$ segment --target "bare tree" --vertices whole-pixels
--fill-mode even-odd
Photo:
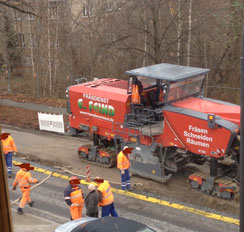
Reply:
[[[208,81],[208,95],[218,94],[222,98],[227,97],[227,91],[219,91],[216,85],[234,87],[239,85],[240,34],[243,23],[243,0],[224,0],[220,2],[216,0],[203,1],[161,0],[84,0],[56,1],[57,6],[51,1],[30,0],[14,1],[0,0],[1,12],[6,8],[10,11],[21,12],[25,15],[29,13],[36,15],[34,20],[30,22],[26,20],[19,21],[11,19],[11,23],[15,26],[15,34],[22,33],[20,28],[27,28],[31,40],[35,40],[36,46],[29,49],[25,47],[16,49],[23,58],[30,58],[30,65],[23,65],[25,73],[22,78],[33,90],[33,94],[38,95],[40,90],[46,96],[64,96],[66,87],[76,78],[81,76],[90,77],[116,77],[123,78],[124,71],[132,68],[164,62],[211,68],[211,72]],[[1,38],[6,38],[6,32],[2,31]],[[233,103],[238,97],[231,96]],[[23,26],[17,26],[19,22]]]
[[[0,5],[5,6],[3,7],[11,8],[20,12],[28,14],[34,14],[33,11],[32,6],[29,2],[28,0],[0,0]]]
[[[191,42],[192,26],[192,0],[189,0],[189,7],[188,22],[188,34],[187,49],[187,66],[190,66],[190,57],[191,53],[190,55],[191,47]]]

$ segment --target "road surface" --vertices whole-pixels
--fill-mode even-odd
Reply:
[[[132,184],[141,183],[143,187],[135,187],[134,195],[125,194],[120,192],[120,175],[116,167],[109,169],[91,165],[91,176],[95,177],[99,176],[112,182],[115,189],[116,208],[120,216],[122,216],[140,221],[160,231],[204,231],[208,232],[216,231],[227,232],[239,231],[238,225],[231,223],[226,223],[222,216],[228,217],[232,222],[236,220],[237,216],[232,213],[232,206],[237,203],[206,196],[207,195],[190,190],[185,186],[187,173],[182,173],[174,177],[170,183],[166,185],[162,184],[135,176],[132,177]],[[86,168],[87,164],[81,162],[77,155],[77,146],[92,142],[84,138],[76,138],[68,136],[62,136],[50,133],[19,129],[3,126],[4,131],[11,133],[16,143],[18,149],[18,153],[26,158],[21,162],[32,160],[35,161],[34,166],[40,166],[46,170],[53,170],[55,166],[67,168],[72,172],[82,175],[86,175]],[[47,219],[59,224],[63,223],[69,220],[69,211],[63,199],[63,191],[67,184],[67,180],[53,177],[32,192],[32,196],[36,203],[34,208],[25,207],[26,212],[41,218]],[[32,171],[33,176],[41,180],[46,176],[41,173]],[[20,192],[14,192],[10,189],[11,201],[17,198]],[[87,184],[81,187],[87,195]],[[224,211],[224,212],[214,209],[217,206]],[[20,157],[14,157],[15,160],[20,161]],[[14,174],[18,168],[14,166]],[[11,185],[13,179],[9,179]],[[14,213],[17,206],[15,205]],[[219,218],[222,220],[215,220]]]
[[[121,216],[142,222],[160,232],[163,231],[174,232],[178,231],[187,232],[197,231],[202,232],[234,232],[239,231],[239,227],[235,224],[227,223],[191,213],[185,211],[138,199],[120,190],[118,185],[112,185],[114,188],[115,202],[115,206],[119,216]],[[27,204],[24,210],[25,212],[36,216],[37,217],[48,219],[58,224],[68,222],[70,217],[69,210],[63,198],[63,192],[69,181],[56,177],[51,177],[43,184],[32,191],[31,196],[35,202],[35,206],[31,209]],[[12,190],[11,185],[14,179],[9,179],[9,189],[11,202],[20,196],[19,188],[16,192]],[[158,195],[146,193],[138,190],[133,191],[133,195],[144,195],[155,199],[159,197]],[[34,162],[29,162],[34,166],[46,170],[58,172],[57,170]],[[36,171],[31,171],[33,177],[40,180],[44,179],[47,175]],[[81,184],[81,187],[85,195],[88,193],[86,184]],[[14,214],[18,205],[16,203],[12,209]],[[16,173],[19,169],[18,167],[14,167],[13,172]],[[15,157],[15,160],[21,162],[25,161]],[[83,209],[83,216],[85,216],[85,206]],[[161,200],[168,200],[163,198],[161,196]],[[212,209],[204,209],[210,211]]]

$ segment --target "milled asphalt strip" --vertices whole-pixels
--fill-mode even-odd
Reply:
[[[153,203],[165,206],[190,213],[198,215],[220,221],[233,224],[240,225],[240,221],[237,219],[220,215],[218,214],[210,213],[205,211],[182,205],[175,203],[173,203],[155,198],[151,197],[148,197],[140,194],[136,194],[131,192],[127,192],[123,190],[112,188],[113,192],[117,193],[118,194],[129,196],[134,198]],[[53,172],[52,176],[66,180],[70,180],[70,177],[56,172]],[[51,174],[51,171],[48,171],[41,168],[35,167],[34,166],[34,171],[49,175]],[[80,180],[81,184],[88,185],[91,183],[84,181],[86,180]],[[21,162],[13,161],[13,164],[21,164]]]

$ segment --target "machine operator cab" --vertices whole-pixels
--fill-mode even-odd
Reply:
[[[128,94],[132,94],[133,96],[133,93],[135,86],[138,86],[138,92],[140,100],[140,104],[141,104],[145,107],[150,107],[153,109],[157,108],[161,106],[162,106],[165,101],[165,99],[167,91],[167,84],[161,80],[148,77],[140,76],[129,76],[128,87]]]
[[[144,125],[156,121],[163,120],[162,109],[165,105],[193,96],[202,95],[205,76],[209,71],[209,69],[198,68],[178,65],[163,63],[131,70],[126,72],[129,76],[127,93],[132,95],[131,110],[128,119],[132,118]],[[133,102],[133,94],[139,94],[139,101]],[[134,91],[137,85],[137,93]]]

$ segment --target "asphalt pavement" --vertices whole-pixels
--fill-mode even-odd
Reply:
[[[146,224],[159,232],[191,232],[195,231],[202,232],[235,232],[239,231],[239,226],[229,223],[228,223],[185,211],[171,206],[176,205],[176,203],[158,204],[156,200],[157,195],[144,193],[135,189],[133,193],[128,193],[116,188],[116,185],[112,184],[115,200],[116,211],[120,216],[138,221]],[[63,199],[63,192],[68,183],[66,173],[59,177],[51,177],[41,185],[31,191],[31,197],[35,202],[34,207],[25,206],[23,215],[18,215],[16,211],[18,204],[13,204],[12,209],[14,232],[45,231],[54,231],[57,226],[69,221],[69,210]],[[47,177],[49,171],[57,172],[57,169],[30,161],[29,161],[32,166],[37,167],[36,171],[31,171],[33,178],[37,178],[38,180],[42,180]],[[15,191],[12,190],[11,185],[14,179],[8,179],[10,197],[11,203],[21,195],[19,188]],[[85,196],[87,195],[87,183],[82,182],[81,187]],[[13,169],[13,175],[20,169],[14,166]],[[18,158],[13,158],[19,162],[25,162],[19,158]],[[86,208],[83,208],[83,217],[85,217]],[[161,200],[167,202],[162,197]],[[43,173],[45,169],[47,173]]]
[[[34,232],[32,231],[39,232],[52,232],[60,225],[52,221],[26,213],[21,215],[17,214],[15,209],[12,209],[12,213],[13,229],[14,232]]]

